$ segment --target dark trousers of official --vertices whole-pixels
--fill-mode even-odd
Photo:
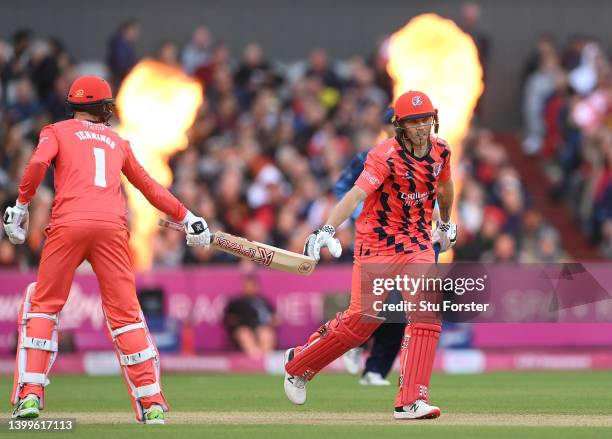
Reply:
[[[404,333],[406,322],[404,311],[396,312],[384,311],[379,316],[386,318],[386,322],[377,329],[372,336],[373,344],[363,372],[364,376],[367,372],[372,372],[379,373],[382,377],[386,377],[391,369],[400,349]],[[402,299],[401,294],[396,291],[392,291],[388,296],[385,302],[387,304],[399,304]]]
[[[370,372],[378,373],[385,378],[390,371],[400,349],[402,340],[404,333],[405,324],[397,323],[385,323],[376,330],[373,335],[373,344],[368,358],[365,367],[363,374]]]

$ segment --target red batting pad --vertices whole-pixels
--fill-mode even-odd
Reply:
[[[295,349],[294,358],[286,364],[286,370],[289,374],[297,376],[304,376],[310,381],[320,370],[352,348],[364,343],[385,319],[383,318],[357,313],[353,314],[338,313],[334,319],[321,326],[318,331],[311,336],[307,344]]]
[[[400,364],[401,369],[399,381],[399,387],[395,407],[405,406],[410,404],[419,399],[428,401],[429,393],[428,389],[434,362],[437,343],[440,335],[441,329],[440,324],[413,323],[406,326],[405,334],[401,349]]]

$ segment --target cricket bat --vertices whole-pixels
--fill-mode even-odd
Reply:
[[[310,275],[314,270],[316,262],[313,258],[300,254],[278,248],[272,246],[222,232],[213,232],[211,239],[211,245],[218,250],[243,258],[250,260],[258,264],[282,271],[294,273],[306,276]],[[183,225],[170,221],[161,218],[158,223],[160,226],[179,231],[184,231]]]

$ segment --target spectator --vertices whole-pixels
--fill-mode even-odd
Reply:
[[[15,86],[15,98],[13,103],[8,106],[7,111],[8,120],[9,124],[28,123],[33,123],[34,119],[42,114],[43,109],[37,98],[31,82],[28,78],[24,76],[17,80]]]
[[[29,73],[28,69],[30,60],[31,31],[27,29],[20,29],[14,33],[12,40],[13,42],[12,55],[8,61],[3,67],[3,69],[0,75],[6,94],[8,91],[8,87],[13,80],[20,78]]]
[[[204,66],[209,63],[211,56],[213,39],[210,30],[205,26],[198,26],[193,32],[191,40],[184,48],[181,55],[181,60],[184,71],[189,75],[193,75],[199,68]]]
[[[136,20],[130,19],[120,26],[118,30],[112,36],[108,44],[108,52],[107,63],[112,76],[112,83],[115,89],[119,89],[120,84],[137,62],[137,58],[134,46],[140,34],[140,26]]]
[[[156,60],[160,62],[169,66],[176,67],[180,68],[180,64],[178,60],[178,49],[175,43],[171,41],[163,41],[158,48],[156,54]]]
[[[62,43],[58,40],[52,39],[47,41],[38,41],[33,44],[31,54],[31,79],[35,86],[38,97],[41,101],[45,101],[53,89],[55,82],[60,75],[60,63],[66,63],[66,55]]]
[[[262,48],[257,43],[250,43],[245,47],[242,62],[238,68],[234,77],[240,98],[241,106],[244,109],[248,109],[257,91],[266,86],[275,86],[276,78],[272,71],[268,62],[264,60]]]
[[[484,90],[477,103],[475,113],[480,114],[482,99],[487,90],[488,68],[491,49],[490,37],[487,34],[481,27],[480,23],[481,13],[481,9],[479,4],[472,2],[467,2],[462,5],[462,16],[460,21],[460,25],[463,31],[472,37],[477,49],[479,61],[483,71],[482,79],[485,86]]]
[[[243,281],[243,289],[240,296],[234,298],[229,301],[224,311],[224,324],[230,338],[237,347],[252,358],[259,358],[265,354],[274,350],[276,346],[276,331],[277,321],[274,310],[269,301],[259,294],[259,286],[256,278],[252,275],[246,275]]]
[[[541,55],[540,61],[537,70],[528,76],[524,88],[523,112],[526,131],[526,136],[523,142],[523,151],[527,154],[535,154],[539,153],[542,147],[545,133],[544,120],[544,109],[546,100],[554,90],[555,86],[555,76],[559,73],[560,67],[559,58],[557,52],[552,47],[548,47]]]

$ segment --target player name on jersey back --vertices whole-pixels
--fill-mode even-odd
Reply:
[[[105,135],[93,132],[87,131],[77,131],[74,133],[81,141],[88,140],[97,140],[106,144],[112,149],[114,149],[116,145],[115,141],[109,137]]]

